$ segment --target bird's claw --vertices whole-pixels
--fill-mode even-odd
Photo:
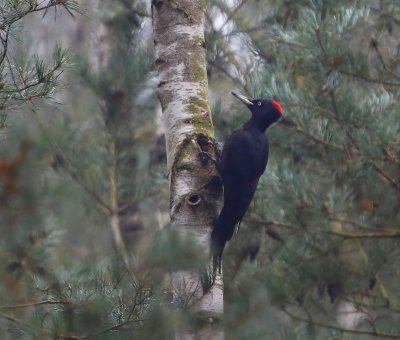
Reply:
[[[221,255],[213,255],[212,260],[212,269],[213,277],[215,277],[217,273],[220,274],[221,274],[222,268],[222,260]]]
[[[210,161],[215,165],[217,165],[217,161],[213,158],[211,154],[205,151],[201,150],[202,151],[199,151],[198,155],[202,163],[203,162]]]

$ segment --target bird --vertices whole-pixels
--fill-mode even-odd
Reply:
[[[251,118],[242,126],[231,133],[226,139],[220,157],[216,162],[216,166],[222,181],[224,192],[224,201],[222,209],[214,223],[211,235],[211,254],[213,261],[214,274],[217,269],[221,272],[221,263],[222,255],[225,245],[233,236],[235,229],[237,231],[255,193],[260,178],[267,166],[269,151],[269,144],[265,132],[269,126],[278,121],[283,115],[283,108],[277,101],[268,99],[252,99],[236,92],[230,93],[244,103],[251,112]]]

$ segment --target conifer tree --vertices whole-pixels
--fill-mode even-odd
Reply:
[[[0,164],[0,221],[1,230],[0,331],[1,337],[18,338],[79,338],[96,337],[119,338],[128,331],[146,332],[148,327],[141,324],[146,314],[151,314],[150,305],[159,303],[156,286],[147,283],[145,278],[149,271],[140,272],[119,238],[116,243],[117,252],[112,246],[110,226],[121,234],[126,210],[134,212],[136,203],[143,197],[131,177],[141,161],[137,150],[144,146],[137,136],[139,127],[145,128],[144,122],[152,121],[155,102],[151,99],[143,105],[133,103],[146,88],[152,64],[151,53],[146,47],[145,39],[139,46],[138,32],[142,29],[142,16],[141,3],[114,2],[106,17],[101,18],[111,34],[120,34],[121,40],[110,39],[112,54],[98,72],[75,56],[75,71],[81,66],[80,74],[69,75],[68,80],[74,79],[72,88],[73,98],[63,109],[54,104],[56,90],[61,88],[56,82],[67,65],[66,52],[57,47],[54,54],[54,62],[48,66],[37,57],[23,63],[21,56],[27,54],[22,43],[18,55],[13,56],[9,50],[3,52],[3,86],[1,92],[5,108],[14,109],[4,118]],[[28,8],[21,2],[10,3],[9,15],[2,18],[3,24],[13,26],[15,21],[32,12],[49,10],[56,5],[72,10],[79,9],[73,1],[51,2],[46,7],[34,3]],[[53,101],[49,113],[44,102],[33,99],[43,97]],[[83,75],[84,86],[77,90],[76,78]],[[3,40],[4,49],[11,45],[8,34]],[[131,115],[130,108],[139,111]]]
[[[240,3],[231,8],[217,1],[212,8],[226,14],[224,28],[211,30],[210,35],[220,54],[218,59],[212,59],[212,72],[224,74],[245,92],[255,97],[273,97],[282,103],[286,115],[281,123],[270,131],[271,153],[267,173],[262,179],[252,210],[248,213],[240,235],[232,241],[225,254],[225,291],[227,302],[225,310],[226,328],[233,337],[265,338],[296,337],[322,338],[331,336],[347,338],[366,336],[382,338],[397,338],[400,333],[398,320],[399,302],[396,295],[399,235],[399,89],[400,83],[398,43],[400,9],[397,2],[339,1],[277,1],[270,4],[267,11],[262,11],[263,4]],[[235,41],[247,42],[247,53],[230,54],[228,48],[234,48]],[[259,250],[255,262],[244,261],[254,248]],[[240,61],[234,69],[229,62],[230,57]]]
[[[157,60],[152,49],[150,3],[124,0],[102,2],[82,16],[76,2],[68,1],[6,1],[1,5],[0,96],[0,338],[132,338],[157,339],[188,335],[175,329],[189,329],[189,335],[209,333],[209,320],[201,320],[183,288],[173,300],[163,283],[168,272],[183,268],[197,273],[207,255],[207,240],[201,252],[194,241],[180,238],[173,226],[161,229],[154,212],[168,204],[163,142],[158,138],[155,63],[159,68],[165,60]],[[228,245],[224,254],[224,321],[215,327],[229,339],[334,338],[400,338],[398,287],[400,186],[399,175],[400,136],[399,129],[399,93],[400,83],[398,41],[400,29],[400,8],[396,0],[366,1],[226,1],[215,0],[205,3],[207,73],[216,137],[220,140],[249,117],[246,109],[229,100],[229,92],[235,88],[252,97],[273,97],[283,105],[285,118],[268,132],[271,145],[269,165],[239,232]],[[79,31],[80,47],[72,47],[69,53],[56,46],[51,61],[35,56],[36,46],[27,47],[29,26],[25,20],[28,16],[61,13],[72,13],[84,27]],[[208,120],[205,139],[188,138],[176,155],[187,146],[189,159],[212,169],[208,159],[199,158],[198,148],[213,146],[212,127]],[[191,10],[178,10],[184,1],[153,1],[153,7],[167,2],[184,20],[191,21]],[[194,206],[201,200],[185,192],[183,202]],[[210,109],[204,92],[200,103],[193,99],[189,104]],[[216,212],[214,204],[206,211],[208,228]],[[169,157],[170,176],[174,179],[177,164]],[[200,287],[206,291],[211,283],[205,275]],[[175,218],[181,206],[179,198],[173,202]],[[187,163],[177,169],[187,173],[193,170]],[[98,41],[89,33],[91,29],[102,34]],[[168,141],[169,151],[179,144]],[[162,106],[174,97],[162,98]],[[92,51],[93,42],[101,47]]]

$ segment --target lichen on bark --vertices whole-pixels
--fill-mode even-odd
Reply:
[[[167,164],[170,181],[170,209],[172,225],[185,236],[190,235],[194,237],[205,255],[209,250],[209,241],[213,222],[221,205],[222,186],[213,162],[201,156],[203,151],[216,158],[217,150],[214,142],[213,127],[208,97],[208,86],[206,66],[204,35],[204,2],[197,0],[154,0],[152,6],[154,38],[156,53],[156,63],[159,74],[158,93],[163,113],[165,125],[167,153]],[[188,294],[194,293],[201,298],[201,302],[196,304],[196,308],[203,313],[222,314],[223,309],[222,286],[221,280],[219,285],[215,285],[209,292],[188,292]],[[202,280],[197,273],[185,273],[175,272],[173,276],[177,287],[183,281]]]

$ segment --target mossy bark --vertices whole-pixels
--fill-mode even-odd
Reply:
[[[215,166],[202,152],[206,152],[213,157],[217,157],[213,133],[213,128],[208,97],[208,84],[206,68],[204,33],[204,2],[197,0],[153,0],[152,10],[156,63],[159,73],[158,93],[164,117],[167,152],[167,164],[170,182],[170,207],[172,225],[185,236],[189,235],[195,238],[205,254],[209,253],[209,241],[213,222],[218,212],[221,201],[222,187]],[[181,286],[181,282],[185,281],[188,288],[188,294],[195,296],[196,310],[203,320],[214,320],[221,317],[223,310],[222,282],[220,278],[208,293],[204,292],[199,274],[194,272],[178,272],[173,275],[173,286]],[[211,328],[212,338],[223,337],[221,329],[215,332],[215,324]],[[204,328],[200,334],[208,333]],[[195,291],[189,287],[197,287]],[[188,281],[193,283],[188,286]],[[198,281],[197,286],[194,281]]]

